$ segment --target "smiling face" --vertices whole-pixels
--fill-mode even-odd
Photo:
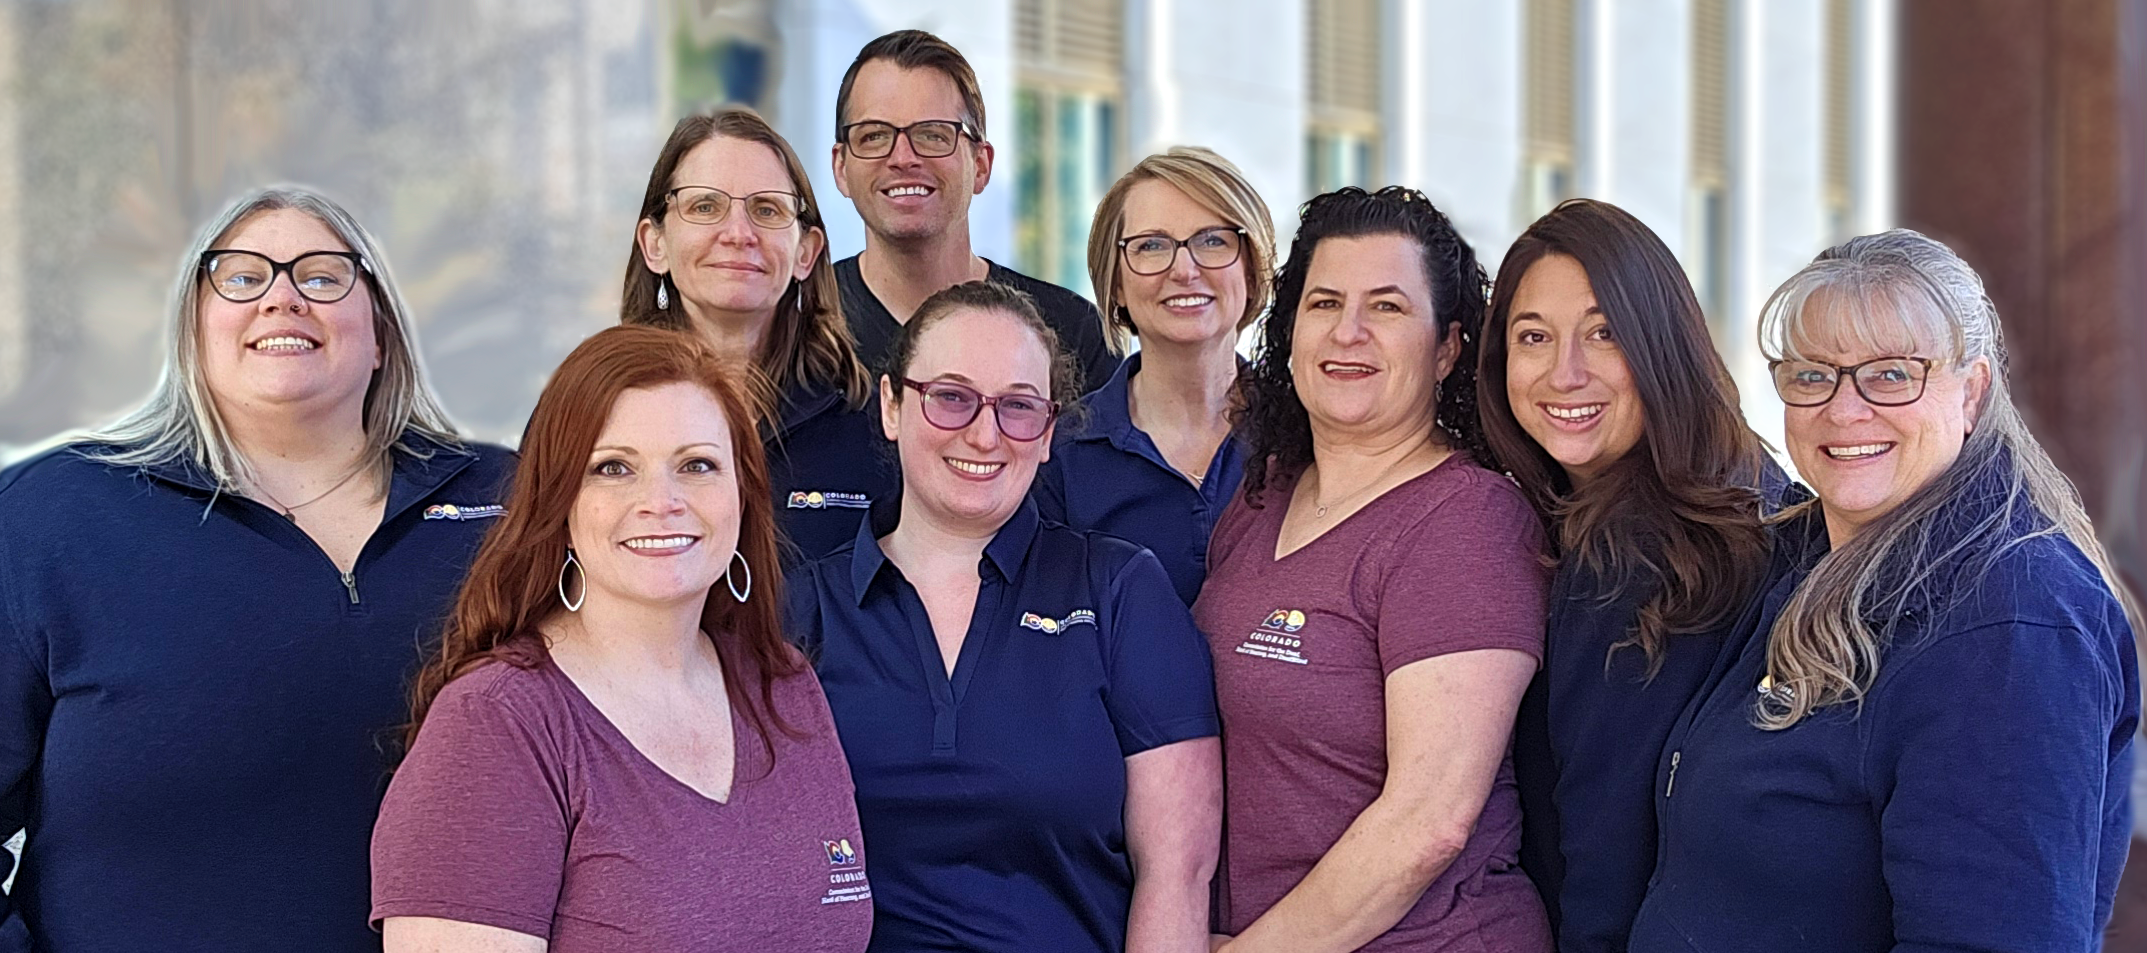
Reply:
[[[791,283],[809,277],[826,237],[800,220],[778,230],[754,224],[743,200],[755,192],[802,193],[775,150],[761,143],[718,136],[688,150],[671,177],[670,188],[698,186],[718,189],[734,197],[726,217],[715,226],[686,222],[674,205],[666,210],[661,227],[644,219],[636,232],[646,267],[659,274],[667,273],[687,309],[764,318],[771,315]]]
[[[937,237],[966,218],[972,196],[981,192],[989,181],[993,154],[991,146],[962,137],[951,155],[937,158],[918,157],[906,135],[898,137],[891,155],[874,159],[857,158],[838,143],[833,152],[834,178],[841,192],[853,201],[869,232],[888,240],[916,240]],[[899,127],[926,120],[959,121],[965,114],[957,84],[945,74],[932,68],[905,69],[885,59],[868,62],[857,73],[844,122],[880,121]]]
[[[1583,483],[1628,453],[1641,439],[1645,421],[1644,410],[1623,353],[1598,305],[1585,269],[1571,256],[1552,252],[1526,269],[1513,296],[1507,330],[1506,393],[1511,411],[1525,432],[1563,468],[1574,484]]]
[[[276,276],[262,297],[241,304],[227,301],[202,281],[197,291],[202,368],[209,389],[225,413],[297,412],[308,416],[345,415],[358,420],[373,371],[381,365],[370,279],[361,277],[345,297],[327,305],[301,297],[290,273]],[[216,248],[256,252],[276,261],[288,261],[312,251],[351,251],[323,222],[299,210],[281,209],[253,214],[216,244]]]
[[[1418,242],[1402,234],[1322,239],[1314,250],[1294,319],[1290,363],[1295,388],[1308,413],[1315,438],[1390,439],[1398,433],[1432,433],[1435,429],[1435,385],[1451,370],[1460,351],[1458,326],[1448,325],[1443,337],[1437,333],[1431,288]]]
[[[882,377],[882,412],[885,435],[897,444],[902,469],[904,518],[923,517],[949,530],[980,537],[997,531],[1019,506],[1029,490],[1038,466],[1049,457],[1052,427],[1030,442],[1011,440],[999,430],[993,408],[981,406],[974,420],[959,430],[944,430],[924,419],[924,394]],[[920,382],[949,381],[969,386],[987,396],[1019,394],[1051,399],[1051,358],[1039,336],[1015,317],[997,311],[963,308],[938,319],[919,338],[905,375]],[[901,387],[899,405],[887,397]]]
[[[586,575],[588,600],[670,606],[702,600],[728,568],[738,541],[741,507],[730,428],[715,397],[696,384],[679,382],[651,388],[624,390],[617,399],[583,471],[581,487],[568,520],[569,539]]]
[[[1841,295],[1813,294],[1791,330],[1791,349],[1797,359],[1847,366],[1890,355],[1933,359],[1921,398],[1904,406],[1876,406],[1866,401],[1846,376],[1830,401],[1821,406],[1785,408],[1786,444],[1799,474],[1820,498],[1831,538],[1838,545],[1933,480],[1958,457],[1989,383],[1990,364],[1979,357],[1958,368],[1936,330],[1938,318],[1877,302],[1859,309]]]
[[[1190,249],[1180,248],[1168,270],[1156,275],[1138,275],[1125,265],[1124,253],[1120,251],[1119,296],[1145,345],[1161,341],[1190,345],[1204,343],[1226,336],[1233,338],[1247,303],[1246,254],[1241,250],[1235,263],[1214,270],[1195,264]],[[1173,241],[1188,239],[1204,229],[1227,229],[1228,223],[1172,185],[1151,178],[1136,184],[1127,193],[1120,236],[1161,236]]]

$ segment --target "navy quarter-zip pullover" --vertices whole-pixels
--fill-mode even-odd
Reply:
[[[1657,834],[1653,793],[1655,768],[1665,737],[1715,667],[1724,646],[1741,621],[1742,609],[1712,631],[1674,634],[1664,643],[1660,667],[1650,678],[1645,655],[1637,645],[1611,649],[1632,636],[1640,608],[1657,592],[1653,585],[1621,585],[1601,577],[1576,559],[1565,559],[1552,580],[1544,664],[1524,696],[1515,725],[1514,769],[1523,809],[1522,865],[1542,893],[1560,953],[1621,953],[1654,867]],[[1761,514],[1771,514],[1810,497],[1769,457],[1758,480]]]
[[[500,511],[514,458],[502,448],[471,444],[461,451],[411,437],[430,457],[396,452],[382,519],[347,575],[297,526],[269,507],[214,487],[194,466],[117,469],[63,447],[0,472],[0,830],[26,829],[26,847],[0,922],[0,952],[358,953],[381,949],[369,925],[369,839],[398,729],[407,719],[408,679],[436,637],[482,535]]]
[[[1817,509],[1801,518],[1806,558],[1792,559],[1767,589],[1747,637],[1724,653],[1723,663],[1671,733],[1658,766],[1655,795],[1660,828],[1657,869],[1630,937],[1634,953],[1733,950],[1755,953],[1936,953],[1940,951],[2092,951],[2099,948],[2131,832],[2129,796],[2140,691],[2132,632],[2119,604],[2085,556],[2062,535],[2042,535],[2012,546],[1992,564],[1942,566],[1937,597],[1892,621],[1876,679],[1862,703],[1824,707],[1788,729],[1768,732],[1753,725],[1773,625],[1827,543]],[[1971,520],[1979,503],[1968,498],[1953,508]]]

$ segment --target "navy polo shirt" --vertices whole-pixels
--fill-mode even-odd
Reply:
[[[920,596],[878,545],[899,518],[899,500],[877,508],[850,545],[793,572],[788,591],[792,631],[814,660],[851,767],[874,886],[873,953],[976,951],[990,953],[1121,953],[1133,881],[1125,840],[1126,758],[1143,750],[1219,733],[1212,670],[1205,643],[1152,555],[1124,541],[1042,522],[1026,500],[988,545],[979,563],[980,585],[972,620],[950,679]]]
[[[1888,620],[1876,679],[1860,703],[1821,708],[1787,730],[1767,731],[1752,724],[1774,623],[1827,545],[1817,509],[1802,517],[1811,546],[1780,571],[1763,596],[1748,637],[1727,651],[1708,685],[1674,727],[1657,767],[1655,802],[1660,828],[1657,866],[1629,939],[1634,953],[1699,950],[1790,951],[2098,950],[2131,837],[2131,783],[2140,690],[2132,632],[2117,601],[2086,557],[2063,536],[2043,535],[2012,545],[1986,567],[1981,558],[1938,565],[1933,597]],[[1956,528],[1992,514],[1971,492],[1951,506]],[[1929,551],[1946,552],[1958,539],[1934,531]]]
[[[861,408],[850,408],[840,390],[814,385],[795,385],[782,397],[777,427],[761,427],[778,527],[797,548],[790,560],[815,560],[854,538],[871,503],[893,492],[898,482],[894,451],[881,429],[876,388]]]
[[[301,528],[255,500],[223,491],[192,464],[142,469],[108,466],[64,447],[0,472],[0,830],[27,829],[26,849],[0,916],[0,952],[161,951],[379,953],[382,939],[368,927],[370,836],[408,707],[409,678],[436,641],[478,544],[501,513],[514,458],[501,448],[475,444],[452,448],[405,436],[428,457],[396,452],[382,519],[345,575]]]
[[[1076,432],[1060,432],[1049,460],[1039,470],[1033,494],[1042,518],[1080,529],[1107,533],[1147,547],[1162,564],[1181,600],[1190,605],[1198,594],[1206,572],[1208,542],[1215,523],[1238,488],[1244,471],[1245,447],[1234,434],[1223,441],[1211,460],[1198,487],[1168,464],[1150,436],[1134,425],[1129,412],[1129,384],[1141,365],[1140,353],[1126,359],[1102,387],[1082,399],[1088,424]]]

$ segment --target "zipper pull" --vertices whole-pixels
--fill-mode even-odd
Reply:
[[[353,573],[346,572],[341,574],[341,580],[348,593],[350,604],[357,605],[361,602]]]
[[[1674,791],[1675,776],[1681,761],[1682,752],[1678,750],[1673,752],[1665,792],[1665,799],[1669,799]],[[355,589],[353,591],[355,602]]]

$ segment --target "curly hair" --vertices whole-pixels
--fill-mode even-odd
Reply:
[[[1477,410],[1476,366],[1490,283],[1473,249],[1444,214],[1419,191],[1400,186],[1388,186],[1373,192],[1350,186],[1312,198],[1300,208],[1300,222],[1289,257],[1275,279],[1274,305],[1265,320],[1256,357],[1240,374],[1239,387],[1245,401],[1235,423],[1250,444],[1252,464],[1243,479],[1247,504],[1259,508],[1261,492],[1274,482],[1301,472],[1312,460],[1312,435],[1308,414],[1298,395],[1290,366],[1295,319],[1315,250],[1324,239],[1395,235],[1414,240],[1422,252],[1425,275],[1431,288],[1435,339],[1444,340],[1449,325],[1458,324],[1462,349],[1450,373],[1441,381],[1434,425],[1453,449],[1469,451],[1481,465],[1503,472],[1486,441]]]

